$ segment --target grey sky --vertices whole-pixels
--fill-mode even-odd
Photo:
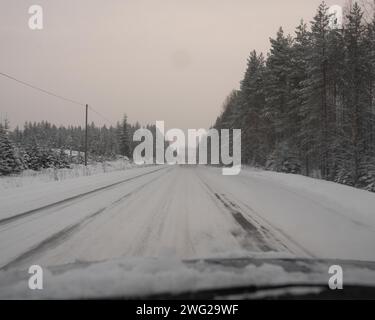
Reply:
[[[251,50],[267,51],[269,47],[269,37],[273,37],[281,24],[288,33],[293,33],[301,18],[310,22],[321,0],[112,0],[2,0],[0,11],[0,71],[76,100],[89,103],[114,123],[126,112],[131,122],[138,120],[142,123],[152,123],[156,120],[166,120],[166,127],[191,128],[209,127],[219,113],[224,99],[232,89],[237,88],[245,70],[246,60]],[[83,108],[44,95],[0,77],[0,115],[7,115],[13,126],[28,121],[46,120],[58,124],[83,124]],[[28,28],[28,7],[33,4],[43,5],[44,13],[44,31],[33,31]],[[89,119],[103,125],[104,120],[93,114]],[[325,1],[330,4],[343,4],[344,0]]]

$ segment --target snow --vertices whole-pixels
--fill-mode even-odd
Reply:
[[[248,177],[260,177],[270,179],[270,181],[274,181],[283,186],[295,191],[297,190],[301,196],[313,198],[315,197],[319,199],[320,203],[334,210],[339,210],[341,214],[347,215],[347,218],[371,226],[375,226],[375,193],[328,181],[321,180],[293,174],[286,174],[268,171],[262,171],[257,174],[251,173]],[[249,171],[244,171],[245,176],[249,174]]]
[[[8,224],[0,225],[0,266],[5,265],[7,261],[14,259],[24,252],[30,250],[45,240],[72,226],[78,225],[84,221],[89,222],[92,215],[105,209],[125,195],[129,194],[146,183],[156,175],[161,168],[157,167],[144,167],[120,172],[115,172],[76,179],[72,179],[61,182],[55,182],[31,189],[26,187],[21,194],[22,200],[20,202],[20,194],[8,190],[0,195],[0,219],[8,218],[39,207],[48,205],[61,200],[108,185],[130,179],[134,179],[133,183],[123,183],[120,188],[110,188],[99,193],[93,193],[83,197],[78,201],[69,201],[70,205],[64,204],[41,211],[34,215],[27,216]]]
[[[86,176],[96,175],[96,174],[109,172],[129,169],[134,167],[136,165],[131,163],[127,158],[123,160],[110,161],[90,164],[86,168],[84,165],[72,164],[70,169],[66,168],[62,169],[47,168],[39,171],[29,170],[23,170],[20,174],[8,176],[0,176],[0,191],[14,188],[38,185],[55,181],[59,181]],[[69,153],[69,150],[65,151]]]
[[[238,177],[223,177],[219,175],[220,169],[211,168],[207,171],[202,172],[211,184],[231,195],[237,201],[248,208],[251,214],[255,215],[265,223],[271,225],[276,233],[278,232],[294,242],[310,256],[324,258],[333,258],[367,260],[375,260],[375,193],[331,182],[306,177],[299,175],[279,173],[268,171],[244,169]]]
[[[50,267],[74,263],[78,261],[88,262],[105,261],[85,268],[80,272],[67,272],[66,276],[54,275],[49,282],[67,289],[40,293],[66,296],[90,293],[90,280],[96,278],[103,283],[102,289],[95,288],[94,293],[105,294],[123,293],[125,283],[131,292],[142,293],[152,293],[154,289],[163,290],[204,286],[247,283],[261,279],[265,281],[270,274],[275,279],[286,272],[273,266],[260,268],[254,266],[240,274],[235,274],[231,271],[216,270],[213,274],[189,268],[180,260],[187,259],[251,257],[256,258],[266,253],[274,257],[295,257],[364,260],[375,261],[375,194],[347,186],[291,174],[283,174],[245,168],[238,176],[222,176],[220,168],[193,166],[169,166],[165,165],[134,168],[45,183],[37,183],[4,190],[0,193],[0,267],[9,271],[0,271],[0,279],[5,274],[26,269],[33,264]],[[52,206],[2,224],[1,219],[9,218],[48,205]],[[119,184],[54,205],[55,202],[111,185]],[[21,292],[21,284],[8,283],[15,295]],[[359,279],[363,276],[367,279],[367,270],[353,275]],[[81,285],[71,289],[69,285],[75,281]],[[105,264],[115,258],[120,263]],[[109,268],[109,274],[100,271]]]
[[[8,218],[15,215],[60,201],[76,195],[88,192],[107,185],[115,183],[134,176],[155,170],[155,167],[135,167],[130,170],[122,170],[100,173],[91,168],[92,175],[84,176],[80,176],[83,171],[79,169],[79,173],[77,178],[73,178],[74,174],[73,171],[69,179],[44,183],[29,184],[24,182],[20,182],[25,187],[9,188],[1,191],[0,200],[0,219]],[[27,178],[22,180],[29,180]],[[22,195],[22,202],[20,199]]]
[[[20,277],[20,272],[10,271],[0,273],[0,299],[51,299],[109,297],[139,297],[152,294],[169,293],[175,294],[183,292],[248,285],[307,284],[327,285],[329,277],[326,265],[318,263],[310,266],[312,271],[309,273],[298,271],[291,272],[280,266],[266,260],[259,266],[250,263],[241,268],[226,267],[209,264],[203,261],[199,261],[194,264],[171,258],[137,258],[133,257],[95,263],[90,265],[72,268],[68,266],[62,269],[46,269],[43,274],[44,278],[44,285],[43,290],[29,290],[27,286],[27,272],[23,271]],[[344,286],[350,284],[375,285],[374,270],[354,267],[346,269]],[[294,289],[294,294],[317,292],[318,288],[308,289]],[[270,294],[276,295],[285,293],[285,291]]]

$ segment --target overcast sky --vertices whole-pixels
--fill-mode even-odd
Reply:
[[[213,123],[220,111],[223,101],[233,88],[237,88],[245,70],[247,57],[252,49],[267,52],[269,48],[269,37],[273,37],[280,25],[289,33],[293,33],[301,18],[310,22],[321,0],[112,0],[1,0],[0,17],[0,71],[75,100],[90,104],[114,123],[126,112],[131,122],[138,120],[143,124],[165,119],[167,127],[188,128],[207,128]],[[0,114],[9,118],[12,126],[29,121],[47,120],[56,124],[83,124],[84,117],[83,108],[47,96],[0,77]],[[40,4],[44,10],[44,31],[31,31],[28,26],[28,7],[34,4]],[[89,119],[103,125],[106,121],[92,114]],[[326,4],[343,4],[344,0],[327,1]]]

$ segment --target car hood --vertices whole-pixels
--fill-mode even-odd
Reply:
[[[5,299],[79,299],[102,298],[123,298],[127,299],[182,296],[181,294],[202,292],[209,290],[213,292],[232,288],[247,287],[251,286],[252,288],[292,286],[304,287],[308,290],[316,290],[322,287],[328,288],[328,282],[331,276],[328,269],[333,265],[340,265],[343,271],[343,286],[353,285],[371,287],[375,287],[375,262],[346,260],[324,259],[311,259],[269,254],[256,254],[243,257],[218,257],[187,260],[180,260],[172,257],[144,258],[127,257],[99,262],[91,262],[77,261],[68,265],[43,267],[43,290],[32,290],[27,286],[30,275],[26,269],[14,269],[0,272],[0,298]]]

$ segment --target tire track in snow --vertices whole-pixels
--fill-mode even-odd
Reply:
[[[138,233],[135,237],[132,246],[127,250],[126,254],[140,256],[149,255],[153,256],[158,255],[163,255],[172,256],[174,255],[187,256],[195,255],[196,251],[191,238],[191,230],[188,222],[189,214],[189,207],[184,206],[180,208],[176,208],[177,201],[187,201],[188,194],[187,189],[188,182],[183,178],[187,178],[179,167],[174,167],[169,175],[164,175],[162,185],[155,195],[150,195],[154,201],[154,207],[152,211],[147,211],[146,216],[142,225],[140,225]],[[177,197],[182,194],[185,195],[184,199]]]
[[[101,192],[105,190],[109,190],[122,184],[135,179],[157,172],[161,170],[167,170],[164,166],[163,168],[160,168],[125,179],[112,184],[97,188],[93,190],[70,197],[44,206],[11,216],[0,220],[0,226],[6,225],[13,222],[20,220],[27,217],[33,216],[46,210],[56,208],[55,212],[65,208],[76,203],[76,200],[80,200],[84,199],[88,196],[95,196],[96,193]]]
[[[168,187],[164,187],[164,195],[155,207],[156,209],[146,226],[143,227],[140,233],[135,242],[135,247],[133,247],[133,254],[138,255],[142,255],[147,248],[150,242],[157,241],[160,236],[161,236],[168,211],[171,203],[171,198],[167,191],[174,187],[175,178],[173,175],[173,179],[169,182]]]
[[[231,214],[235,220],[242,228],[247,234],[245,241],[242,241],[245,247],[252,247],[255,245],[262,251],[270,251],[273,249],[265,240],[263,236],[259,231],[257,227],[244,217],[244,216],[239,209],[238,206],[234,205],[230,202],[225,199],[226,198],[224,194],[220,195],[215,192],[215,196],[224,206]]]
[[[239,205],[240,201],[236,200],[231,200],[226,193],[220,192],[213,187],[199,175],[197,174],[202,182],[206,187],[207,192],[228,212],[229,212],[236,222],[245,233],[245,240],[242,234],[234,232],[233,235],[238,238],[243,247],[248,250],[252,250],[257,249],[261,251],[287,251],[291,253],[303,252],[304,256],[313,256],[304,249],[298,246],[298,250],[294,250],[297,245],[294,242],[292,246],[288,244],[292,241],[284,235],[281,239],[278,237],[278,233],[275,233],[273,229],[268,226],[270,224],[255,218],[254,213],[258,219],[261,216],[255,212],[255,211],[247,206],[243,207]]]
[[[223,207],[232,217],[236,223],[241,229],[238,231],[233,231],[232,234],[240,243],[244,249],[252,251],[256,250],[263,251],[269,251],[278,250],[273,246],[267,242],[265,238],[259,230],[256,225],[249,221],[239,209],[226,200],[225,194],[220,194],[212,189],[207,183],[203,181],[203,184],[205,184],[208,192],[212,194],[214,199],[218,206]]]
[[[143,184],[135,189],[127,193],[111,203],[111,204],[98,210],[82,219],[78,222],[73,224],[50,236],[45,239],[32,247],[1,267],[0,266],[0,270],[4,270],[4,271],[17,266],[25,263],[28,261],[35,259],[35,257],[40,256],[46,251],[55,248],[68,239],[91,222],[98,216],[102,214],[120,204],[131,196],[139,192],[148,185],[154,182],[162,177],[164,175],[160,175],[148,181]],[[157,169],[159,170],[151,171],[153,173],[162,169]],[[170,168],[166,171],[169,172]],[[141,175],[144,176],[145,174]]]
[[[236,210],[240,212],[242,216],[241,221],[243,217],[243,219],[254,226],[257,226],[257,230],[259,231],[263,238],[266,243],[270,243],[272,247],[278,251],[283,250],[283,251],[287,250],[289,252],[298,256],[301,256],[309,258],[316,258],[313,254],[305,248],[299,244],[281,230],[275,227],[267,220],[250,206],[242,201],[238,199],[231,194],[231,196],[234,200],[233,201],[228,198],[228,194],[221,193],[222,197],[226,199],[228,205]],[[208,183],[202,180],[202,183],[206,184],[209,191],[214,194],[219,194],[219,191],[215,191]],[[247,220],[251,218],[251,223]]]

